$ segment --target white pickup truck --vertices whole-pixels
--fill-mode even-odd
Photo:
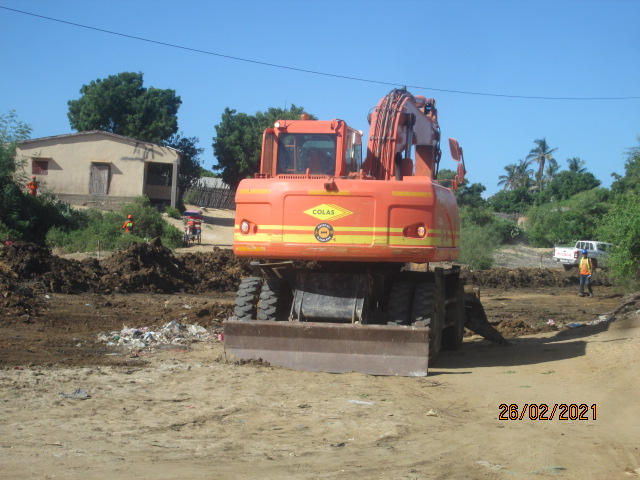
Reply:
[[[584,249],[588,250],[588,257],[593,259],[593,267],[601,266],[606,263],[606,259],[612,247],[610,243],[588,240],[576,241],[575,247],[555,247],[553,259],[563,264],[564,269],[568,270],[578,266],[581,256],[581,251]]]

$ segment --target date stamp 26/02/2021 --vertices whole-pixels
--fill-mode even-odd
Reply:
[[[521,406],[517,404],[503,404],[499,404],[499,409],[498,420],[553,420],[555,419],[563,421],[588,420],[597,420],[597,404],[548,404],[544,403],[536,404],[525,404]]]

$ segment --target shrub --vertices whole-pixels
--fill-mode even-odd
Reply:
[[[614,248],[609,256],[608,265],[612,276],[615,281],[630,290],[636,290],[640,285],[640,209],[638,209],[638,195],[630,193],[619,197],[609,212],[603,219],[597,234],[602,238],[614,244]]]
[[[493,255],[497,247],[497,235],[492,229],[482,227],[476,224],[470,223],[462,226],[461,231],[461,254],[458,262],[468,265],[471,270],[482,270],[491,268],[493,264]]]
[[[165,212],[170,218],[179,219],[181,218],[181,212],[177,208],[171,207],[165,207]]]
[[[182,233],[179,229],[168,224],[157,209],[151,206],[149,200],[145,197],[140,197],[130,204],[124,204],[116,211],[105,211],[90,209],[84,212],[85,220],[81,228],[71,229],[56,226],[50,229],[46,236],[46,244],[52,247],[61,248],[64,252],[95,251],[99,245],[101,250],[117,250],[126,248],[134,242],[144,242],[156,237],[160,237],[164,245],[170,248],[176,248],[182,246]],[[129,214],[133,216],[135,224],[134,233],[127,234],[121,229],[122,225]]]

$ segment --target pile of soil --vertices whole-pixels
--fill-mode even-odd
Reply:
[[[191,253],[175,256],[170,249],[163,246],[158,238],[148,243],[134,243],[128,249],[115,253],[101,263],[94,259],[74,260],[54,256],[48,248],[25,242],[17,242],[0,250],[0,279],[12,278],[19,284],[40,284],[39,288],[50,293],[177,293],[230,292],[236,290],[242,277],[250,274],[249,262],[234,255],[232,251],[215,247],[212,251]],[[578,284],[577,271],[566,272],[560,269],[530,268],[498,268],[485,271],[463,271],[463,277],[470,286],[511,289],[550,287],[566,287]],[[598,270],[591,281],[596,286],[611,286],[605,272]]]
[[[101,266],[104,273],[100,280],[100,291],[104,293],[118,292],[155,293],[168,293],[185,291],[190,282],[190,275],[186,270],[183,262],[172,254],[171,250],[163,246],[159,239],[155,239],[148,243],[134,243],[128,249],[117,252],[102,262]]]
[[[95,291],[101,274],[101,268],[97,261],[89,259],[81,261],[64,259],[53,255],[50,249],[36,244],[24,242],[16,242],[0,250],[0,275],[4,272],[5,279],[8,271],[13,272],[15,278],[21,285],[30,284],[37,285],[38,289],[43,289],[49,292],[66,293],[78,293]]]
[[[5,278],[0,278],[0,309],[4,314],[12,316],[25,316],[29,317],[33,315],[37,315],[40,304],[39,300],[33,289],[27,286],[20,285],[16,282]]]
[[[236,291],[242,277],[250,273],[248,262],[237,258],[232,251],[215,248],[210,252],[189,253],[181,256],[175,256],[170,249],[163,246],[158,238],[148,243],[134,243],[128,249],[117,252],[100,263],[95,259],[74,260],[62,258],[52,254],[50,249],[32,243],[16,242],[0,250],[0,280],[11,280],[18,285],[35,285],[45,293],[77,294],[82,293],[172,293],[187,292],[191,293]],[[10,291],[7,287],[1,291]]]
[[[214,246],[213,252],[201,252],[184,254],[179,257],[182,261],[186,270],[190,273],[190,291],[196,293],[211,291],[236,291],[242,277],[250,275],[251,271],[248,262],[235,256],[232,250],[224,250]]]
[[[462,276],[465,278],[467,285],[505,289],[505,290],[514,289],[549,287],[568,287],[579,283],[578,272],[575,270],[569,272],[559,269],[533,268],[518,268],[514,269],[502,268],[498,268],[484,271],[473,271],[463,270]],[[611,286],[611,283],[605,271],[597,270],[593,276],[592,283],[595,286]]]

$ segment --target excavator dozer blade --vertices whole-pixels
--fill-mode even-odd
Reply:
[[[223,323],[225,348],[239,358],[244,360],[261,359],[275,365],[298,370],[344,373],[353,371],[376,375],[403,376],[427,376],[428,367],[429,327],[338,324],[332,323],[281,321],[246,321],[228,320]]]

